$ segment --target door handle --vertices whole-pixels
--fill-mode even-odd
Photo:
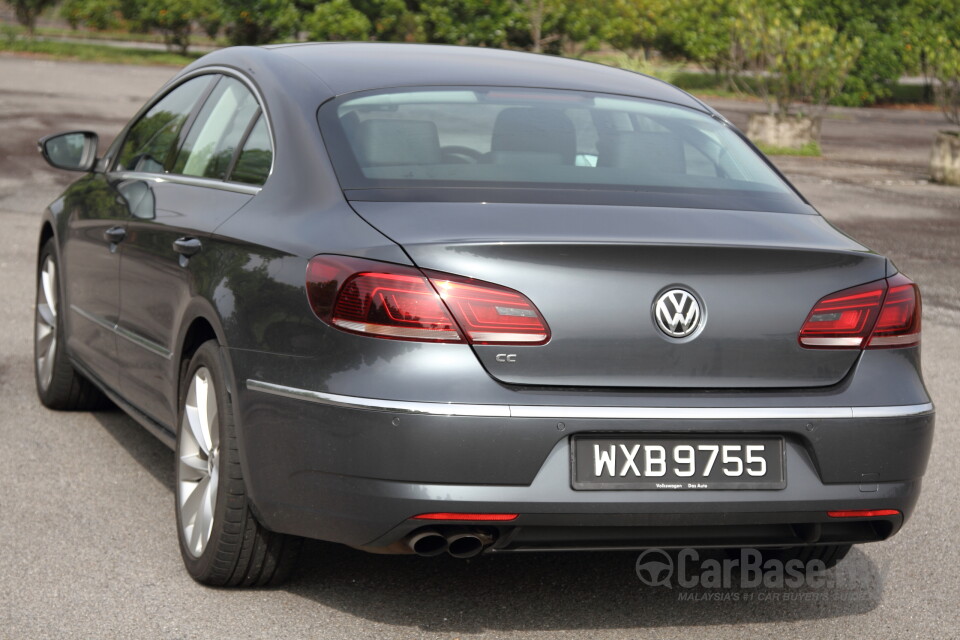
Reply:
[[[118,244],[124,240],[126,233],[125,227],[115,226],[105,230],[103,236],[106,241],[112,244]]]
[[[182,237],[173,242],[173,247],[174,251],[186,257],[191,257],[200,251],[202,247],[200,240],[192,237]]]

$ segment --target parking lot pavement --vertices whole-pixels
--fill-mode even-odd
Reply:
[[[56,413],[43,409],[34,397],[31,358],[37,214],[73,176],[47,169],[35,151],[36,137],[69,128],[93,128],[108,141],[151,93],[173,74],[174,69],[57,63],[0,56],[0,337],[0,638],[558,638],[944,638],[960,638],[960,549],[950,537],[960,528],[960,495],[955,491],[960,410],[960,191],[925,183],[924,150],[941,123],[936,113],[871,110],[835,110],[824,128],[825,159],[779,158],[775,161],[822,212],[840,228],[889,256],[924,288],[924,365],[927,382],[938,409],[938,432],[917,513],[902,532],[889,541],[855,548],[825,586],[794,589],[671,589],[642,585],[634,571],[637,553],[543,554],[483,557],[468,561],[376,556],[321,543],[309,543],[299,575],[286,588],[236,592],[204,588],[193,583],[182,569],[173,527],[173,454],[120,412]],[[718,107],[738,124],[756,104],[716,100]]]

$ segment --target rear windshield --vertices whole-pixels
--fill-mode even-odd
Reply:
[[[584,92],[482,87],[378,91],[344,96],[320,109],[320,124],[342,187],[352,199],[584,202],[785,211],[807,210],[798,197],[756,153],[726,125],[703,112],[663,102]]]

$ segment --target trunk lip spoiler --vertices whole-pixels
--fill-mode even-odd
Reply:
[[[248,378],[245,385],[248,390],[287,398],[343,408],[409,414],[475,417],[578,419],[819,419],[852,419],[914,416],[934,412],[933,402],[907,405],[812,407],[652,407],[477,404],[408,401],[349,396],[286,386]]]

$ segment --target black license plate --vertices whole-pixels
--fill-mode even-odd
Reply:
[[[745,438],[737,437],[696,438],[680,437],[631,437],[598,435],[594,436],[573,436],[572,441],[572,487],[579,490],[656,490],[660,491],[782,489],[786,486],[783,439],[778,437]]]

